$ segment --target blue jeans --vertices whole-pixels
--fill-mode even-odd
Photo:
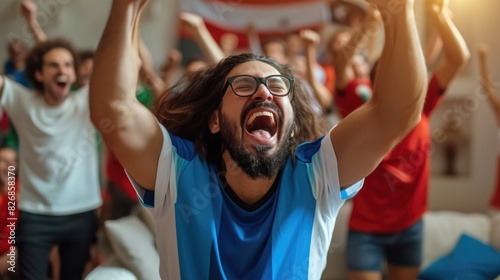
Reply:
[[[382,271],[385,259],[391,265],[414,267],[420,266],[422,259],[423,235],[423,221],[420,220],[410,227],[399,232],[388,234],[375,234],[349,230],[348,234],[347,255],[347,266],[350,271]]]

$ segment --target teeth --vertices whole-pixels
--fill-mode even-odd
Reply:
[[[68,80],[69,79],[65,76],[59,76],[56,78],[56,82],[61,83],[66,83]]]
[[[252,124],[255,119],[260,116],[267,116],[271,118],[271,125],[273,126],[275,125],[275,121],[274,116],[271,112],[265,111],[258,111],[260,112],[256,112],[251,115],[248,121],[248,124]]]

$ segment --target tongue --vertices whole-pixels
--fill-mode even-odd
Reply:
[[[257,130],[251,131],[250,134],[252,134],[252,135],[260,137],[269,139],[271,138],[271,134],[267,131],[265,130],[259,129]]]

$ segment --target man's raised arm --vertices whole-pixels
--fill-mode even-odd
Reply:
[[[376,29],[380,28],[380,13],[376,6],[370,5],[369,9],[365,18],[360,28],[356,30],[348,44],[343,47],[335,57],[333,63],[336,73],[336,89],[344,89],[349,82],[353,79],[352,66],[352,61],[355,56],[361,53],[361,52],[372,40],[376,40],[377,33]]]
[[[153,114],[138,102],[135,97],[138,81],[139,70],[138,65],[138,27],[141,10],[148,0],[113,0],[111,10],[107,24],[96,52],[92,77],[90,83],[90,110],[92,122],[100,131],[106,144],[114,153],[131,176],[143,187],[149,189],[154,189],[158,159],[162,146],[163,137],[159,126]]]
[[[383,158],[420,120],[423,105],[428,82],[425,63],[419,40],[415,22],[413,7],[414,0],[372,0],[368,2],[374,3],[384,17],[385,37],[385,43],[378,67],[373,96],[371,100],[343,120],[331,133],[331,140],[337,156],[340,183],[342,187],[348,186],[363,178],[373,171]]]
[[[492,108],[497,122],[497,124],[500,128],[500,100],[496,95],[487,61],[488,55],[488,47],[485,45],[481,45],[478,50],[479,58],[479,63],[482,87],[487,96],[488,101]]]
[[[34,36],[37,43],[43,42],[47,41],[47,36],[41,27],[38,21],[36,16],[37,14],[37,6],[33,1],[29,0],[23,0],[21,4],[21,12],[25,20]]]
[[[447,88],[453,79],[459,74],[470,58],[470,53],[464,39],[457,28],[452,21],[448,7],[449,0],[427,0],[426,4],[427,4],[429,12],[429,16],[433,22],[442,41],[444,55],[442,60],[434,71],[441,88]]]
[[[207,29],[204,22],[202,17],[196,14],[186,12],[180,13],[180,23],[185,29],[194,39],[202,50],[206,60],[210,64],[215,64],[219,62],[226,57],[226,56],[220,47]]]

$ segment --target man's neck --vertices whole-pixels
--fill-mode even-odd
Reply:
[[[270,179],[266,178],[252,179],[245,173],[241,169],[232,159],[226,150],[223,154],[223,163],[225,166],[225,178],[228,184],[231,188],[234,193],[244,202],[249,205],[253,204],[258,201],[268,193],[272,186],[275,180],[277,175]]]
[[[56,100],[50,97],[49,93],[45,92],[44,91],[43,96],[44,102],[51,107],[56,107],[61,105],[65,100],[66,99]]]

